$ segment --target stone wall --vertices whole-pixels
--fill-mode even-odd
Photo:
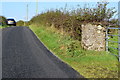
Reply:
[[[84,49],[91,50],[100,51],[104,51],[105,49],[105,28],[99,25],[85,24],[87,25],[82,25],[82,35],[81,44]]]

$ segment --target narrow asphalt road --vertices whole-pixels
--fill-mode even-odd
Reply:
[[[29,28],[25,27],[10,27],[2,30],[2,78],[81,78],[82,76],[77,72],[69,66],[68,65],[64,63],[56,57],[39,41],[35,35]]]

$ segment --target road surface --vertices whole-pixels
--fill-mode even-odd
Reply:
[[[29,28],[25,27],[10,27],[2,30],[2,78],[81,78],[82,76],[77,72],[69,66],[68,65],[64,63],[56,57],[40,42],[35,35]]]

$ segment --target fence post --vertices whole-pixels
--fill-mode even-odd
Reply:
[[[119,63],[120,61],[120,27],[118,30],[118,52],[119,54],[118,53]]]
[[[106,28],[106,52],[108,52],[108,28]]]

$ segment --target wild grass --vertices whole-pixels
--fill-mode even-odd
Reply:
[[[80,45],[80,41],[70,38],[70,36],[53,27],[49,27],[36,25],[30,25],[30,28],[44,44],[51,52],[58,57],[63,61],[68,64],[76,70],[82,75],[87,78],[118,78],[118,59],[114,56],[109,54],[104,51],[98,51],[100,52],[88,50],[83,50]]]
[[[0,30],[2,27],[3,26],[0,26]]]
[[[5,28],[10,26],[5,25],[4,26],[0,26],[0,29]]]

